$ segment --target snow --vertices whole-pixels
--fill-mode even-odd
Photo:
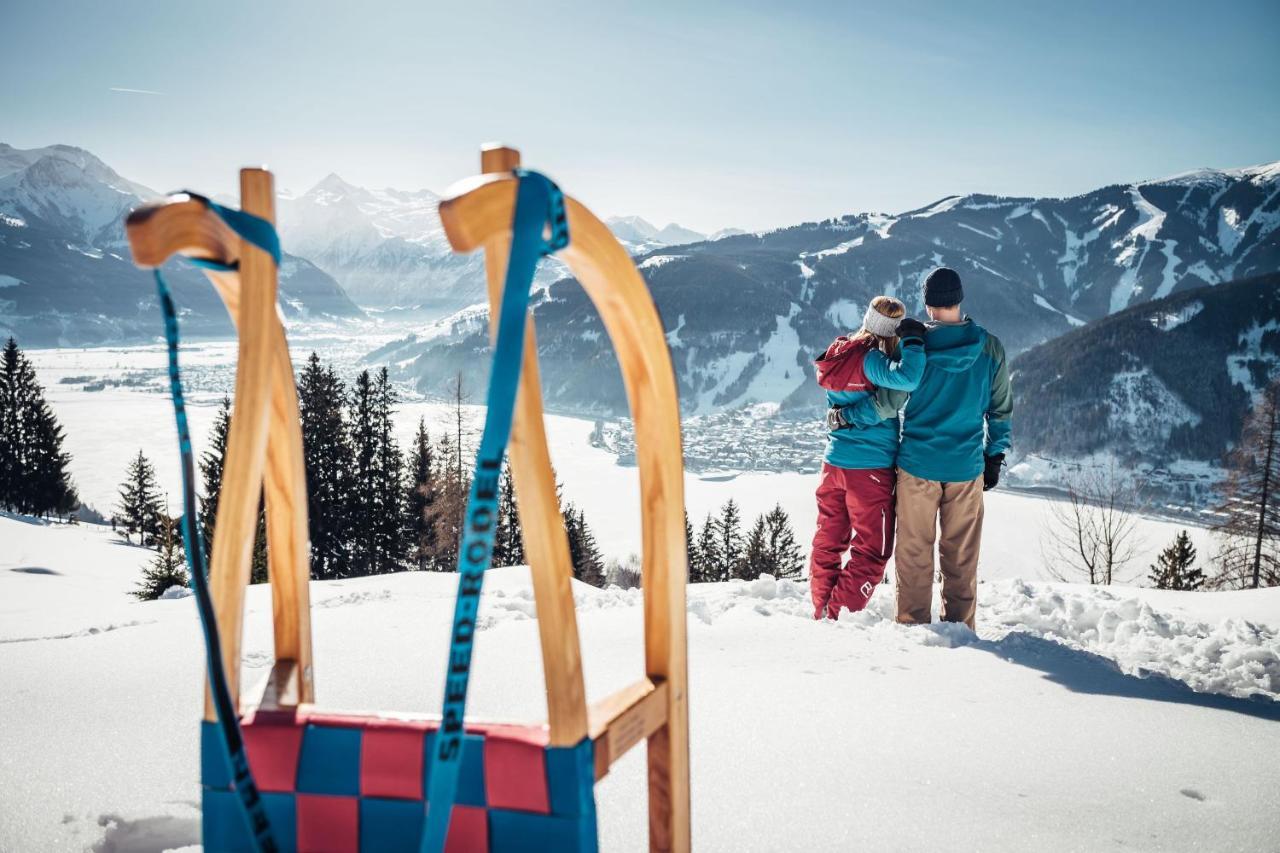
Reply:
[[[1262,337],[1266,334],[1280,329],[1280,319],[1273,319],[1261,324],[1255,322],[1247,329],[1239,334],[1237,341],[1239,346],[1237,351],[1228,355],[1226,359],[1227,372],[1233,383],[1239,385],[1252,396],[1262,389],[1255,387],[1254,376],[1249,364],[1256,362],[1271,362],[1274,369],[1277,358],[1269,351],[1264,351],[1262,347]]]
[[[1115,373],[1107,389],[1105,401],[1109,409],[1108,423],[1112,431],[1127,433],[1133,445],[1160,452],[1175,426],[1186,424],[1196,427],[1202,421],[1201,416],[1193,410],[1154,373],[1147,367]]]
[[[943,199],[917,213],[911,214],[912,218],[927,218],[952,210],[964,200],[962,196],[952,196]]]
[[[639,269],[657,268],[673,261],[689,257],[686,255],[657,255],[646,259],[637,265]]]
[[[1150,319],[1153,326],[1167,332],[1182,325],[1199,314],[1205,306],[1199,299],[1189,303],[1176,312],[1158,312],[1152,315]]]
[[[834,301],[824,314],[838,329],[855,330],[860,329],[865,314],[866,306],[859,302],[845,298],[841,298]]]
[[[1070,325],[1077,327],[1084,326],[1086,321],[1060,310],[1052,305],[1039,294],[1033,294],[1033,298],[1036,304],[1040,307],[1061,315],[1065,318]]]
[[[954,846],[996,851],[1134,849],[1260,850],[1274,844],[1274,756],[1280,748],[1279,589],[1225,593],[1184,593],[1006,580],[979,584],[979,633],[955,625],[901,626],[891,621],[892,588],[878,589],[867,612],[814,623],[804,582],[764,578],[689,587],[690,694],[694,848],[698,850],[920,849],[943,820]],[[139,603],[126,594],[152,552],[120,544],[106,528],[35,524],[0,516],[0,673],[0,782],[6,791],[0,850],[161,850],[199,845],[197,724],[203,687],[202,650],[192,598]],[[405,573],[312,584],[317,688],[321,707],[420,712],[439,708],[454,575]],[[545,716],[536,626],[527,569],[503,567],[487,576],[469,710],[476,717],[531,721]],[[592,590],[574,583],[589,700],[600,699],[642,672],[641,597],[639,591]],[[642,850],[646,844],[644,749],[634,749],[596,788],[603,851]],[[242,663],[247,686],[264,676],[271,660],[270,591],[265,585],[249,589]]]
[[[970,231],[993,240],[999,240],[1001,236],[999,229],[993,229],[995,233],[990,233],[965,223],[958,223],[959,227],[964,228]]]
[[[865,236],[859,236],[850,240],[840,243],[835,246],[824,249],[814,252],[807,252],[801,253],[801,258],[808,258],[812,257],[820,260],[827,257],[845,253],[854,248],[861,245],[864,242]]]
[[[1126,307],[1133,301],[1137,288],[1137,276],[1146,255],[1164,223],[1167,214],[1147,201],[1136,185],[1128,188],[1133,204],[1139,215],[1139,222],[1111,246],[1121,249],[1115,260],[1116,266],[1125,267],[1112,291],[1109,312],[1114,313]],[[1162,281],[1157,290],[1158,295],[1167,295],[1173,287],[1172,271],[1178,259],[1172,254],[1176,241],[1164,241],[1163,250],[1166,260]],[[1141,255],[1137,254],[1141,245]]]
[[[815,273],[813,269],[808,266],[803,260],[798,260],[793,263],[798,265],[802,278],[806,280],[812,278]]]
[[[8,275],[0,274],[0,289],[22,285],[24,282],[18,278]]]

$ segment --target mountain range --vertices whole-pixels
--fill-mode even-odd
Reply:
[[[900,214],[863,213],[776,230],[653,250],[636,258],[662,316],[674,358],[684,411],[698,413],[769,401],[782,402],[784,411],[811,412],[822,400],[812,380],[811,358],[837,335],[857,327],[868,299],[882,292],[902,297],[912,314],[921,314],[920,281],[936,265],[958,269],[966,286],[965,310],[1002,339],[1011,356],[1134,305],[1205,286],[1280,270],[1280,162],[1245,169],[1201,170],[1154,181],[1108,186],[1071,198],[1016,198],[985,195],[949,196],[927,206]],[[616,364],[598,315],[574,280],[554,282],[534,306],[548,402],[564,408],[614,413],[626,409]],[[463,372],[477,388],[484,379],[488,333],[472,311],[428,334],[404,341],[379,353],[426,393],[442,392],[456,372]]]
[[[279,215],[282,238],[291,250],[305,256],[336,277],[353,300],[370,308],[411,310],[430,316],[442,316],[484,300],[486,295],[481,255],[456,255],[450,249],[436,210],[441,197],[429,190],[404,191],[390,188],[373,190],[348,183],[332,173],[301,195],[280,194]],[[672,223],[659,229],[637,215],[607,219],[608,226],[633,255],[676,244],[702,241],[713,238]],[[541,266],[537,283],[544,286],[563,276],[567,270],[555,261]],[[728,228],[715,237],[738,232]]]
[[[153,279],[131,262],[122,219],[129,210],[160,195],[144,185],[125,179],[86,150],[64,145],[22,150],[0,143],[0,336],[16,335],[24,346],[82,345],[154,338],[160,330]],[[352,318],[362,313],[332,277],[301,257],[286,253],[280,266],[280,302],[287,318]],[[202,274],[178,260],[165,271],[188,335],[230,335],[233,329],[223,305]]]
[[[1220,285],[1202,287],[1136,305],[1038,346],[1014,359],[1010,367],[1015,396],[1017,445],[1024,450],[1059,459],[1111,453],[1126,464],[1154,460],[1187,459],[1216,462],[1239,440],[1242,421],[1259,392],[1280,375],[1280,272]]]

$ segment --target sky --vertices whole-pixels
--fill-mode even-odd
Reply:
[[[360,186],[442,190],[478,170],[478,145],[498,139],[522,149],[525,165],[545,172],[601,215],[633,215],[708,231],[729,227],[763,229],[861,211],[901,212],[962,192],[1055,197],[1201,167],[1237,167],[1280,159],[1280,2],[754,2],[617,3],[599,0],[530,3],[342,2],[66,2],[5,3],[0,26],[0,140],[24,149],[62,142],[89,149],[125,176],[161,191],[187,187],[213,193],[232,191],[239,166],[267,164],[277,172],[278,185],[300,193],[332,171]]]

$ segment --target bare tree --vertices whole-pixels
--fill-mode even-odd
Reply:
[[[1067,478],[1065,500],[1052,502],[1051,518],[1045,537],[1043,548],[1050,574],[1059,580],[1070,581],[1086,580],[1091,584],[1109,585],[1134,579],[1126,570],[1137,555],[1142,543],[1137,533],[1138,514],[1143,506],[1142,485],[1112,464],[1105,467],[1084,470]]]
[[[1214,528],[1218,538],[1216,561],[1220,567],[1219,573],[1211,579],[1210,585],[1219,588],[1241,588],[1280,585],[1280,379],[1276,379],[1260,396],[1258,403],[1245,420],[1239,445],[1231,455],[1228,471],[1222,487],[1224,520]]]

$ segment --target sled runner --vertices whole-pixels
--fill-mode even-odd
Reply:
[[[595,784],[630,747],[647,740],[651,850],[690,849],[685,595],[686,567],[682,461],[675,381],[662,325],[643,281],[625,251],[595,216],[540,175],[519,171],[516,151],[490,146],[482,152],[483,175],[465,182],[440,204],[441,218],[454,251],[484,250],[496,348],[488,415],[467,519],[484,519],[486,466],[499,466],[506,441],[533,582],[546,684],[546,725],[463,723],[474,610],[487,561],[483,524],[471,523],[460,546],[459,591],[443,717],[327,713],[314,705],[308,589],[307,501],[297,398],[285,335],[276,310],[277,249],[271,173],[253,168],[241,171],[242,213],[181,193],[131,212],[126,228],[136,264],[155,269],[177,253],[205,267],[239,330],[235,400],[206,591],[198,568],[203,558],[194,531],[194,494],[186,484],[184,530],[198,603],[205,601],[210,676],[201,734],[205,850],[596,850]],[[567,539],[558,507],[543,424],[533,323],[524,310],[537,258],[556,249],[594,301],[617,352],[635,425],[642,494],[645,673],[636,683],[588,707],[584,689]],[[260,487],[265,497],[276,660],[259,690],[240,702],[239,668],[243,610]],[[157,274],[166,320],[180,439],[188,481],[191,452],[177,375],[176,318]]]

